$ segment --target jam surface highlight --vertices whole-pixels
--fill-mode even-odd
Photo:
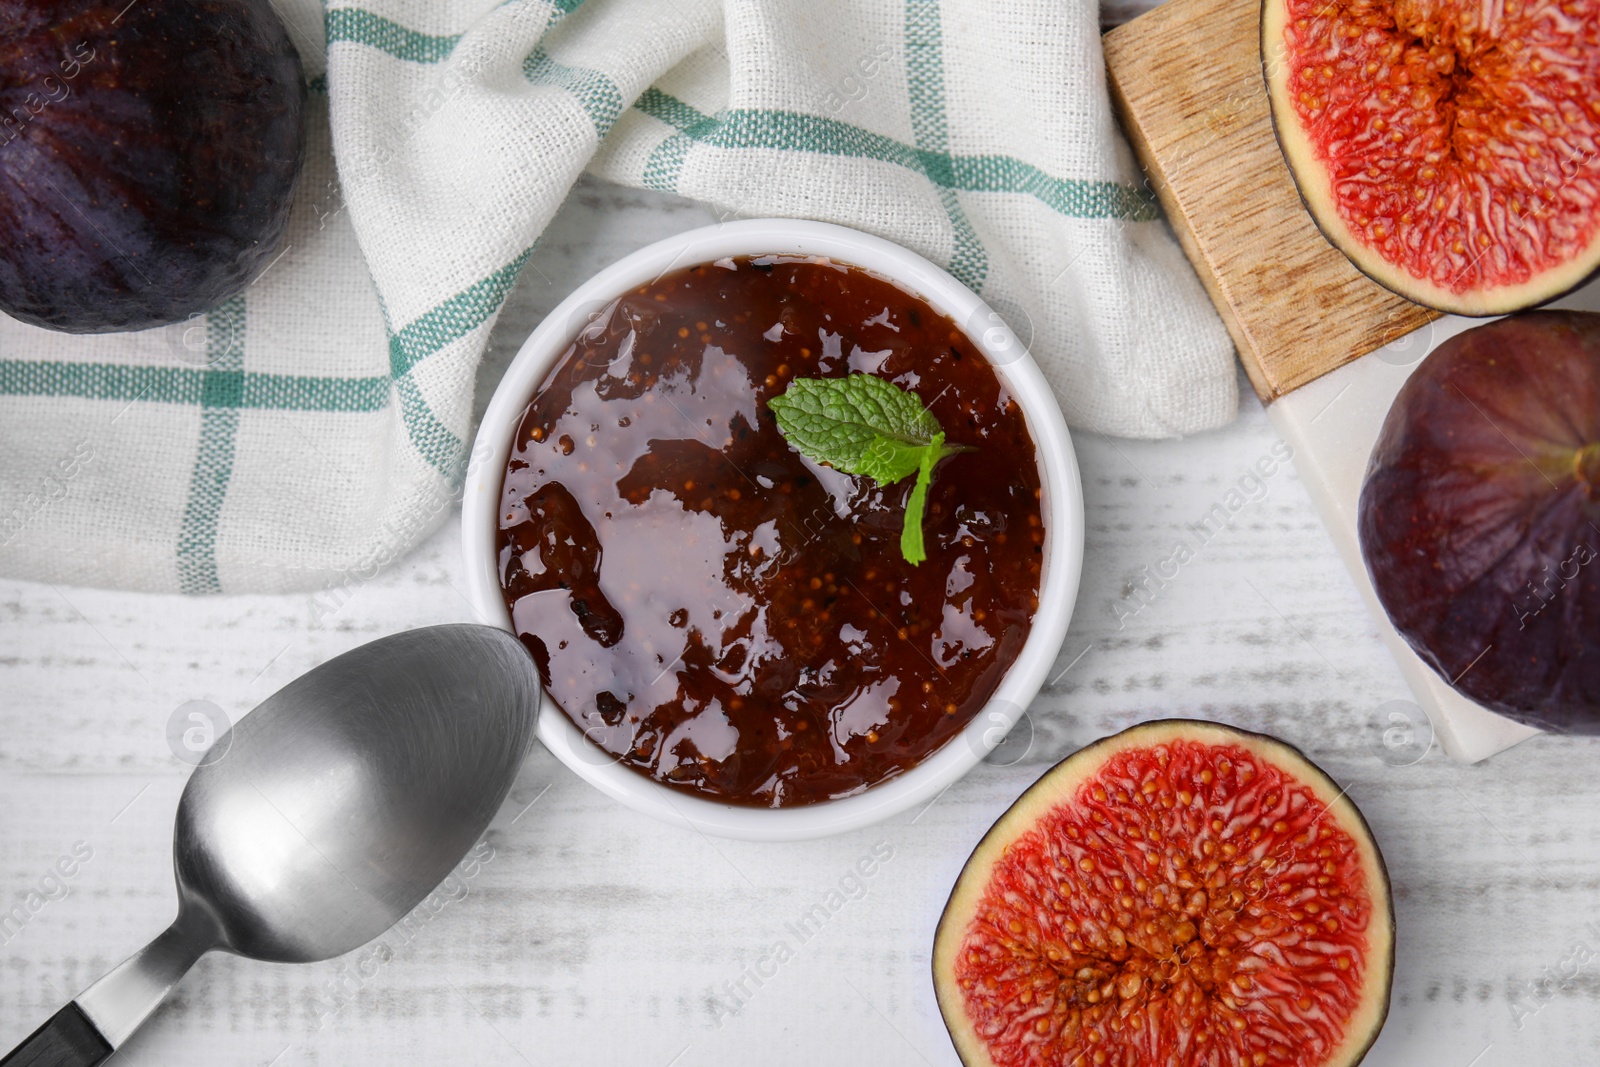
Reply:
[[[766,256],[723,260],[670,273],[614,301],[584,328],[533,396],[516,432],[502,490],[497,543],[500,580],[516,631],[534,655],[549,694],[587,737],[621,763],[658,781],[722,802],[777,808],[855,794],[913,766],[961,730],[984,705],[1024,643],[1037,603],[1044,548],[1038,464],[1021,409],[968,336],[924,301],[876,275],[821,259]],[[766,404],[796,379],[852,374],[874,374],[916,394],[938,419],[950,441],[976,450],[944,459],[935,471],[923,528],[929,558],[917,567],[903,561],[898,543],[911,478],[887,487],[813,463],[787,444]]]

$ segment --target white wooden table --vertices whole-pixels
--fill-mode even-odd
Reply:
[[[605,799],[539,749],[488,835],[493,857],[459,887],[373,947],[332,962],[294,967],[209,956],[115,1062],[137,1065],[370,1064],[955,1064],[928,976],[931,935],[951,882],[982,831],[1046,767],[1089,739],[1153,716],[1199,715],[1278,735],[1300,746],[1345,785],[1373,824],[1393,876],[1400,929],[1392,1017],[1368,1063],[1388,1067],[1596,1063],[1600,1046],[1600,740],[1539,737],[1480,766],[1459,766],[1419,747],[1384,748],[1385,704],[1408,696],[1292,468],[1285,465],[1147,604],[1132,588],[1276,443],[1259,404],[1248,398],[1232,427],[1178,443],[1132,443],[1076,434],[1087,494],[1088,534],[1083,586],[1053,680],[995,763],[981,766],[927,809],[848,836],[786,846],[723,842],[656,824]],[[414,626],[471,618],[461,587],[455,519],[331,613],[307,596],[182,599],[0,581],[0,911],[21,903],[29,921],[0,931],[0,1049],[9,1048],[71,996],[162,928],[174,914],[169,832],[188,768],[169,749],[167,723],[185,702],[208,700],[235,718],[297,674],[373,637]],[[501,323],[480,381],[480,403],[525,334],[576,282],[636,246],[710,220],[708,208],[585,182],[547,233]],[[794,924],[844,885],[826,924],[808,935]],[[859,888],[846,877],[875,848],[893,855]],[[779,941],[793,957],[774,964]]]

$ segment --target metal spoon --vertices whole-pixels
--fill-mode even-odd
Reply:
[[[483,625],[443,625],[409,631],[371,642],[315,668],[268,698],[215,742],[225,754],[193,771],[179,803],[173,840],[179,914],[167,931],[77,997],[1,1062],[0,1067],[92,1067],[112,1055],[148,1017],[201,955],[214,948],[269,962],[313,962],[346,953],[378,936],[432,892],[479,838],[504,799],[531,744],[540,690],[532,658],[511,634]]]

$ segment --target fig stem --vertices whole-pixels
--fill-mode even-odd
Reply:
[[[1589,497],[1600,500],[1600,442],[1594,442],[1579,450],[1575,455],[1574,468],[1578,479],[1586,485]]]

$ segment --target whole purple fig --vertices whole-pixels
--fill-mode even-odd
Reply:
[[[1476,327],[1445,341],[1409,378],[1394,402],[1373,452],[1358,506],[1362,552],[1380,600],[1397,629],[1424,660],[1458,690],[1484,706],[1530,725],[1562,732],[1600,734],[1600,314],[1537,310]]]
[[[179,321],[237,294],[269,263],[284,232],[304,148],[305,94],[300,61],[282,22],[265,0],[0,0],[0,310],[31,324],[77,333],[138,329]]]

